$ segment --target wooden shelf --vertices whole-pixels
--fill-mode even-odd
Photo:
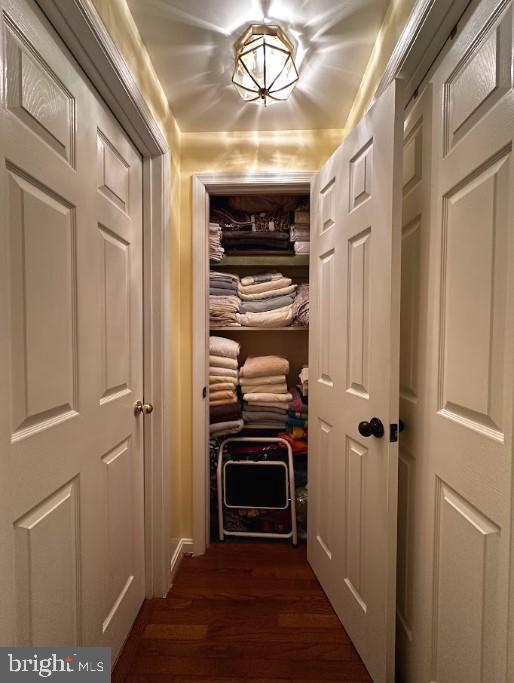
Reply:
[[[284,332],[308,331],[309,327],[293,326],[286,327],[263,328],[259,327],[210,327],[210,333],[225,332],[273,332],[277,331]]]
[[[255,266],[262,267],[300,267],[304,268],[309,266],[309,255],[302,254],[291,256],[279,256],[275,255],[265,256],[226,256],[218,263],[210,263],[211,270],[229,268],[251,267]]]

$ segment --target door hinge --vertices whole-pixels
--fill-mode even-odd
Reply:
[[[398,440],[398,424],[396,423],[391,423],[390,426],[390,442],[395,444]]]
[[[202,395],[204,399],[207,397],[207,388],[208,387],[204,386],[202,391]]]

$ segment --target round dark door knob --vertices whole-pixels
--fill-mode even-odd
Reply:
[[[358,428],[359,433],[364,437],[370,437],[372,434],[371,426],[369,422],[367,421],[363,421],[359,423]]]
[[[384,428],[383,424],[379,418],[374,417],[369,421],[363,421],[359,423],[358,428],[359,433],[363,436],[367,438],[373,436],[376,438],[382,438],[384,434]]]

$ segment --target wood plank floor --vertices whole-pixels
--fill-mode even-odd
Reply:
[[[184,558],[171,590],[166,598],[145,601],[113,673],[113,682],[139,683],[157,681],[179,683],[198,681],[205,683],[262,683],[332,681],[372,682],[349,638],[336,616],[307,562],[305,546],[294,550],[290,545],[266,544],[217,544],[211,546],[203,557]]]

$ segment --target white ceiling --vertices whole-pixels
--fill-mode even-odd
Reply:
[[[127,0],[181,130],[185,132],[202,131],[270,130],[343,128],[368,60],[389,0]],[[298,42],[299,82],[288,101],[265,107],[243,102],[231,83],[234,42],[249,24],[262,21],[281,24]]]

